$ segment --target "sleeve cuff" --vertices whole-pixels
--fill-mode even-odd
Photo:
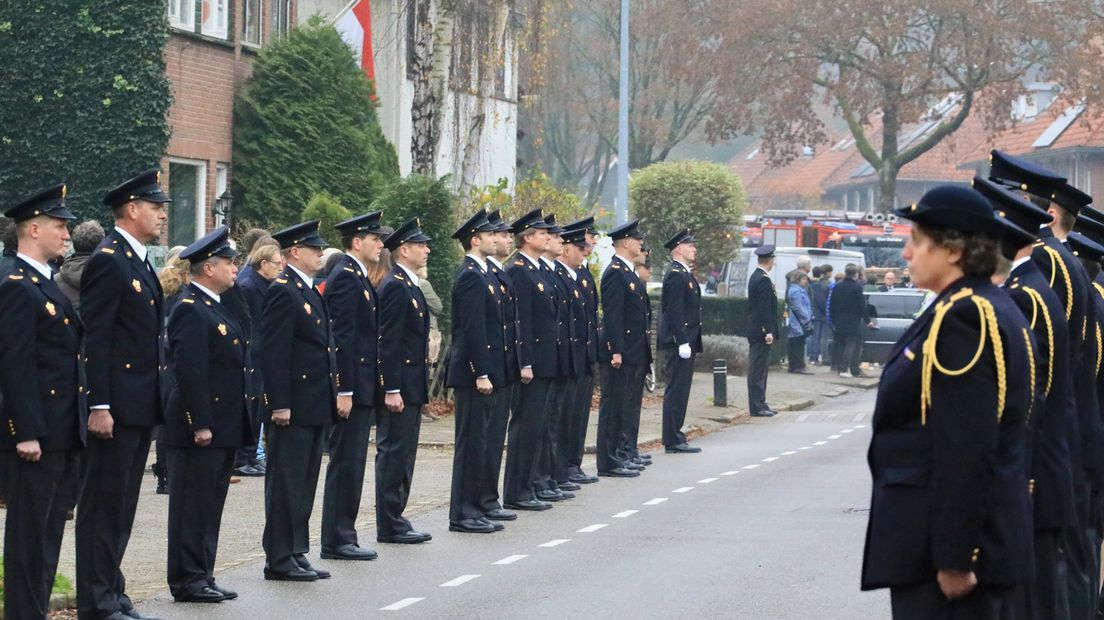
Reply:
[[[90,409],[95,410],[108,410],[111,408],[110,405],[106,404],[102,404],[100,405],[95,405],[90,407]]]
[[[351,391],[347,391],[349,392],[339,392],[338,391],[337,396],[341,397],[342,396],[349,396],[349,397],[353,396],[353,392]]]
[[[401,390],[396,390],[388,390],[384,393],[389,394],[396,394],[401,393]]]

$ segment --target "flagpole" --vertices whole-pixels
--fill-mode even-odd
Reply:
[[[618,180],[617,201],[615,208],[617,224],[622,224],[628,221],[628,197],[629,135],[629,0],[621,0],[620,44],[619,106],[618,167]]]

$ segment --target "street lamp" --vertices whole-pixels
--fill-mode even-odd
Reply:
[[[214,210],[215,214],[222,218],[223,223],[229,226],[233,202],[233,197],[231,192],[228,188],[222,195],[217,198]]]

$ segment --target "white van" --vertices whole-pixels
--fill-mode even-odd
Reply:
[[[865,256],[862,252],[832,249],[799,247],[788,247],[775,249],[775,264],[771,276],[779,299],[784,299],[787,287],[785,279],[787,274],[797,268],[797,258],[808,255],[814,267],[826,264],[832,265],[835,273],[842,273],[846,265],[853,263],[865,269]],[[738,251],[737,257],[723,266],[717,286],[717,296],[747,297],[748,279],[757,267],[757,259],[752,248],[745,248]]]

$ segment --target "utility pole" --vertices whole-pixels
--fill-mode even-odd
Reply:
[[[629,0],[621,0],[620,49],[619,102],[618,169],[618,188],[615,212],[617,224],[622,224],[628,221],[629,124]]]

